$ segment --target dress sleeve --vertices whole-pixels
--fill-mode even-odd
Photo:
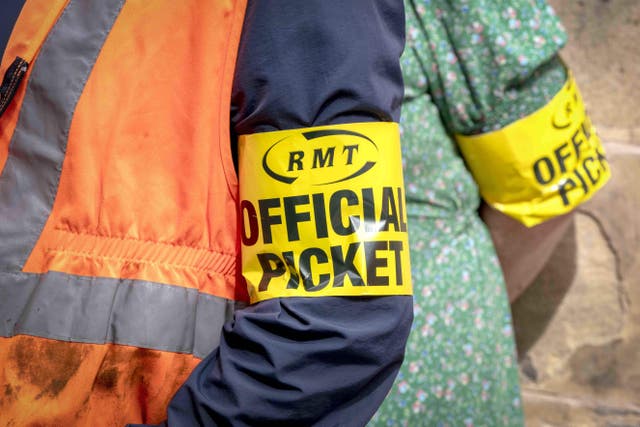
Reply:
[[[564,28],[553,10],[545,0],[475,0],[468,2],[435,0],[430,2],[412,1],[409,15],[417,24],[407,36],[407,49],[413,52],[424,67],[429,91],[451,133],[467,135],[489,132],[503,127],[535,111],[546,104],[562,87],[566,80],[566,71],[557,54],[568,40]]]
[[[226,325],[219,348],[201,362],[172,400],[168,412],[168,425],[245,426],[306,426],[365,425],[387,394],[400,367],[412,318],[412,296],[350,297],[346,296],[273,298],[255,303],[237,312],[234,321]],[[398,121],[403,90],[399,59],[404,45],[404,13],[402,2],[387,0],[307,0],[249,0],[240,47],[232,99],[232,130],[238,135],[316,126],[362,122]]]
[[[419,2],[411,1],[412,17],[420,23],[408,36],[408,47],[421,65],[426,76],[424,87],[437,106],[449,133],[453,135],[467,166],[472,173],[484,200],[495,209],[531,227],[569,212],[595,194],[609,179],[610,171],[604,150],[586,111],[575,80],[559,57],[558,52],[566,41],[566,35],[560,21],[545,0],[454,1],[436,0]],[[410,92],[415,92],[414,84],[409,82]]]

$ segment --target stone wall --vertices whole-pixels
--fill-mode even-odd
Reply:
[[[612,170],[612,179],[600,193],[579,209],[574,222],[535,283],[513,304],[514,322],[519,353],[525,412],[528,426],[640,426],[640,121],[640,0],[549,0],[562,19],[570,35],[570,42],[562,53],[580,85],[587,107],[604,143]]]

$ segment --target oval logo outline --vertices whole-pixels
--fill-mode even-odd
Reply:
[[[349,130],[341,129],[327,129],[323,130],[311,130],[289,135],[274,142],[265,152],[262,159],[262,165],[264,172],[273,179],[286,184],[292,184],[302,176],[310,169],[316,169],[315,167],[298,169],[298,176],[290,176],[276,170],[278,169],[272,166],[274,162],[269,160],[274,153],[286,143],[291,143],[291,139],[302,137],[304,141],[313,142],[317,142],[323,138],[339,136],[354,137],[367,142],[365,153],[358,153],[359,145],[355,148],[356,158],[362,158],[368,155],[375,158],[362,161],[360,166],[354,171],[352,167],[348,170],[352,173],[334,179],[311,183],[312,186],[318,186],[329,185],[350,180],[358,177],[364,174],[370,170],[377,164],[377,160],[379,153],[379,149],[376,143],[369,137],[361,133]],[[304,147],[302,153],[306,154],[310,151],[309,147]],[[342,139],[343,153],[347,146]],[[325,144],[317,144],[322,148]],[[353,156],[353,151],[348,154]],[[290,150],[289,155],[293,155]],[[326,167],[322,164],[321,168]]]

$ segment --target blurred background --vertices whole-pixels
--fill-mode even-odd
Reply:
[[[535,283],[512,305],[520,362],[520,369],[527,426],[596,426],[621,427],[640,426],[640,121],[640,0],[548,0],[562,19],[571,39],[561,55],[574,73],[591,117],[604,144],[612,170],[612,179],[592,200],[580,207],[575,220]]]

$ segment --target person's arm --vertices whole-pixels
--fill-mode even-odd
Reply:
[[[315,297],[286,296],[262,300],[236,313],[234,322],[226,326],[218,349],[200,364],[176,394],[168,409],[168,426],[250,426],[306,426],[365,425],[387,394],[402,362],[406,340],[412,320],[412,298],[409,294],[384,296],[337,296]],[[397,122],[403,90],[399,62],[404,40],[404,14],[402,2],[390,0],[307,0],[249,1],[239,53],[233,96],[232,124],[236,135],[246,135],[281,130],[360,122]],[[384,172],[379,168],[369,179],[376,182]],[[349,275],[350,263],[342,263],[342,276]],[[317,234],[300,237],[316,245]],[[241,181],[239,186],[256,184]]]
[[[480,209],[480,214],[490,233],[504,276],[510,303],[515,301],[532,283],[549,259],[554,249],[570,225],[574,216],[573,212],[556,217],[533,227],[527,227],[520,222],[483,203]]]
[[[431,43],[422,52],[432,66],[425,68],[429,83],[429,91],[451,133],[455,135],[464,158],[476,181],[485,203],[480,212],[490,231],[502,266],[511,299],[515,299],[532,281],[545,263],[570,221],[573,209],[593,195],[608,180],[609,170],[603,149],[587,116],[574,81],[558,53],[566,40],[566,35],[557,16],[545,1],[512,0],[492,3],[484,8],[469,8],[461,2],[450,2],[434,18],[428,31],[437,34],[444,45]],[[458,28],[472,29],[472,34],[459,33]],[[533,19],[527,25],[524,17]],[[522,24],[521,30],[512,30]]]
[[[485,201],[480,209],[480,214],[490,232],[504,275],[510,301],[517,299],[534,280],[546,263],[573,219],[575,207],[587,200],[607,182],[610,172],[603,148],[586,114],[575,82],[567,70],[565,85],[543,106],[493,132],[458,138],[466,159],[473,172]],[[535,80],[546,71],[541,71],[513,89],[525,95],[536,87]],[[565,67],[557,58],[551,65],[545,64],[547,72]]]
[[[587,200],[607,182],[610,173],[604,150],[586,114],[575,81],[557,56],[551,62],[541,65],[533,74],[512,88],[520,95],[533,99],[537,90],[548,85],[550,77],[557,81],[563,74],[566,80],[563,88],[539,99],[544,105],[534,111],[524,110],[524,116],[502,126],[499,130],[464,138],[462,147],[479,183],[482,194],[490,202],[481,204],[480,214],[490,232],[503,272],[510,301],[514,301],[533,283],[574,218],[574,208]],[[511,101],[511,110],[518,108],[517,101]],[[510,101],[503,101],[504,108],[509,108]],[[480,157],[487,161],[478,161]]]

